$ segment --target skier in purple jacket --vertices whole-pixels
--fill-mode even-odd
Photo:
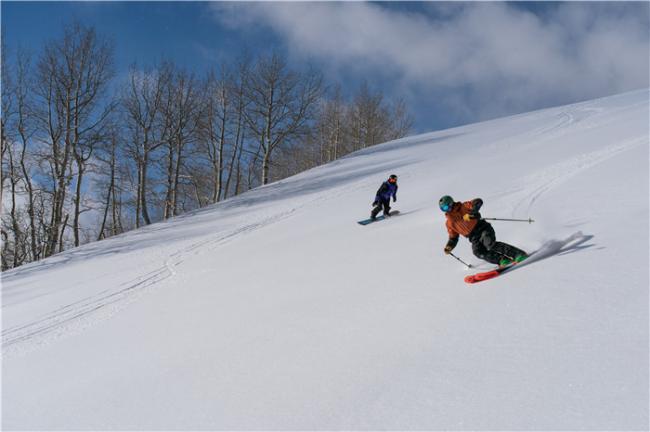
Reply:
[[[396,200],[396,195],[398,187],[397,182],[397,176],[393,174],[389,176],[388,180],[383,182],[376,194],[375,200],[372,204],[373,208],[371,212],[371,219],[375,220],[379,212],[383,209],[383,215],[386,217],[390,217],[390,198],[392,197],[394,203]]]

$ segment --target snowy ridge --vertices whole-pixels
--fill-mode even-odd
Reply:
[[[649,244],[648,89],[402,139],[360,151],[334,162],[175,219],[92,244],[2,274],[3,427],[9,429],[282,429],[341,429],[640,430],[648,426],[648,248]],[[498,238],[535,254],[500,277],[474,285],[464,284],[465,268],[442,252],[448,236],[436,201],[446,193],[461,201],[482,197],[484,217],[535,218],[535,224],[492,222]],[[391,172],[399,175],[398,217],[363,227],[355,222],[368,217],[376,188]],[[473,257],[469,243],[463,238],[453,252],[480,270],[492,267]]]

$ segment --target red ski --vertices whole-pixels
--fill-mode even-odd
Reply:
[[[511,262],[510,264],[503,266],[484,272],[466,276],[463,280],[467,283],[475,283],[494,278],[509,270],[517,264],[530,257],[529,255],[517,262]]]
[[[464,279],[465,282],[470,284],[480,282],[486,280],[491,279],[498,276],[508,269],[517,264],[516,263],[512,263],[508,265],[484,272],[466,276]]]

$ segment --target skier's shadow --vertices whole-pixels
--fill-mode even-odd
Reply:
[[[400,210],[398,215],[396,216],[402,216],[412,214],[418,212],[422,210],[422,208],[415,208],[417,209],[413,209],[406,211],[402,211]]]
[[[586,235],[579,231],[564,239],[560,240],[550,240],[546,242],[538,249],[530,255],[530,258],[514,267],[513,270],[520,268],[538,261],[544,260],[553,256],[565,255],[585,250],[594,247],[596,244],[585,244],[595,237],[592,235]]]

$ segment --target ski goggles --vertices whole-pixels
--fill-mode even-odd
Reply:
[[[451,210],[452,206],[452,204],[442,203],[440,205],[440,209],[444,212],[449,212]]]

